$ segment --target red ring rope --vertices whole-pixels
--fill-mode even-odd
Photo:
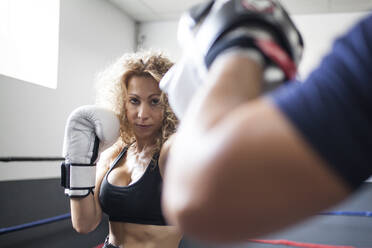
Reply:
[[[308,248],[355,248],[357,247],[351,246],[328,245],[322,244],[317,244],[298,242],[286,240],[269,240],[251,239],[253,240],[249,240],[249,242],[260,243],[276,245],[282,245],[295,247]]]

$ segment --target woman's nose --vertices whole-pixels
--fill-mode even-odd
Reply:
[[[138,114],[138,118],[142,119],[146,119],[149,118],[149,110],[150,110],[148,106],[145,104],[141,104],[139,107]]]

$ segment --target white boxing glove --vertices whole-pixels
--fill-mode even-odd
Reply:
[[[113,111],[91,105],[87,105],[78,108],[73,111],[68,118],[65,129],[65,133],[63,147],[63,156],[66,160],[61,166],[61,184],[65,189],[65,194],[71,197],[84,197],[93,191],[95,184],[96,161],[98,160],[100,152],[107,148],[117,141],[120,133],[120,123],[118,118]]]
[[[168,94],[168,100],[173,111],[180,120],[187,109],[188,105],[195,93],[199,88],[202,84],[203,79],[201,77],[198,71],[193,63],[193,60],[185,56],[167,72],[162,79],[159,84],[160,88]]]

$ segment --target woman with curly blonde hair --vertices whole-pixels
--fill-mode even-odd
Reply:
[[[109,216],[109,232],[103,247],[107,248],[126,247],[178,247],[182,236],[174,226],[168,226],[164,219],[160,205],[162,177],[164,170],[165,158],[169,147],[171,135],[176,131],[177,120],[168,103],[167,96],[159,88],[159,81],[172,65],[172,62],[160,53],[150,52],[139,52],[141,53],[125,54],[98,76],[96,105],[112,110],[120,118],[120,136],[115,144],[102,153],[97,165],[95,193],[79,199],[71,198],[71,207],[73,227],[79,232],[86,233],[94,230],[101,221],[102,211]]]

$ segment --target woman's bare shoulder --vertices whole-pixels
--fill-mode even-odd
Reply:
[[[170,149],[175,136],[175,134],[174,134],[168,138],[163,144],[160,151],[158,163],[161,174],[163,176],[165,169],[165,167],[169,152]]]
[[[110,165],[114,160],[120,153],[122,150],[124,146],[124,144],[121,140],[118,141],[110,147],[103,151],[100,155],[100,157],[97,163],[97,169],[102,170],[100,169],[104,169],[107,170],[110,166]]]

